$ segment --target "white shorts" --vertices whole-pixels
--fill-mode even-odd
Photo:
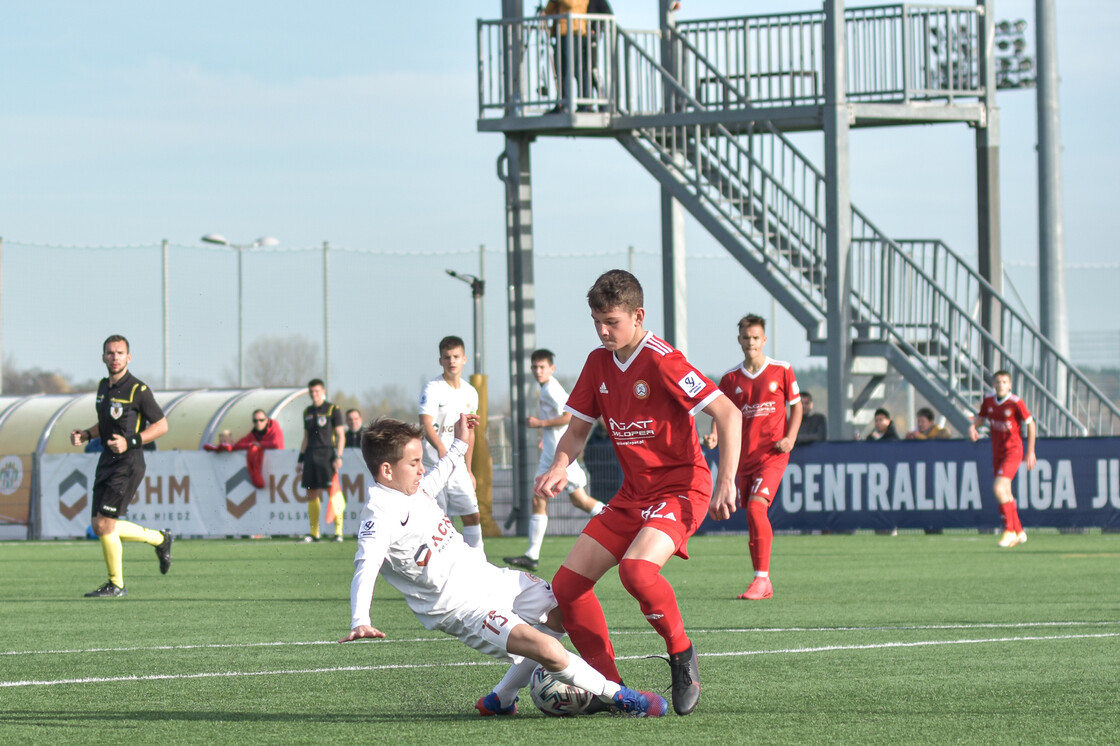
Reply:
[[[586,488],[588,480],[586,475],[578,461],[572,461],[566,469],[567,484],[562,493],[569,495],[577,489]],[[547,472],[551,464],[551,461],[546,462],[543,457],[538,467],[537,478]]]
[[[508,653],[507,648],[510,631],[519,624],[542,625],[557,603],[549,583],[533,575],[508,568],[501,568],[501,574],[493,585],[489,586],[484,597],[469,605],[464,605],[439,621],[436,628],[455,637],[473,649],[499,659],[520,663],[524,657]]]
[[[479,509],[476,493],[467,470],[456,467],[444,488],[435,496],[438,506],[449,516],[460,516],[478,513]]]

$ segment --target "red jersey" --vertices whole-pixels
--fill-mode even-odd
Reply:
[[[750,374],[742,363],[723,375],[718,388],[742,411],[742,441],[739,471],[752,468],[772,458],[783,458],[788,462],[788,454],[776,451],[773,445],[787,435],[787,406],[800,402],[800,391],[792,368],[789,363],[767,358],[762,368],[755,374]]]
[[[591,424],[601,416],[605,422],[624,474],[623,486],[611,503],[624,506],[643,506],[653,504],[658,495],[670,492],[685,494],[692,488],[707,496],[711,494],[712,478],[701,451],[693,416],[721,394],[715,384],[695,370],[682,353],[648,331],[639,346],[624,364],[612,352],[601,347],[590,354],[564,409],[574,416]]]
[[[997,400],[995,395],[985,396],[977,416],[988,419],[994,458],[998,462],[1004,455],[1014,452],[1022,453],[1023,447],[1021,432],[1022,425],[1030,422],[1032,418],[1024,402],[1016,395],[1012,393],[1002,400]]]

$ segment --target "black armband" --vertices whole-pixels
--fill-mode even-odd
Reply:
[[[140,449],[143,445],[142,439],[140,434],[136,434],[127,438],[128,446],[128,450]]]
[[[81,431],[81,434],[85,436],[85,441],[88,442],[92,441],[92,435],[90,430],[86,429],[86,430]]]
[[[297,463],[302,463],[304,462],[305,454],[304,452],[300,452],[297,458]]]

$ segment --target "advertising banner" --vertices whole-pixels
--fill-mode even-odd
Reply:
[[[5,455],[0,458],[0,525],[26,525],[28,521],[30,504],[32,473],[30,456]]]
[[[768,513],[774,530],[830,531],[969,528],[993,529],[1002,524],[992,489],[993,475],[990,441],[927,441],[818,443],[794,449],[778,495]],[[1036,444],[1037,465],[1032,472],[1023,463],[1013,481],[1013,491],[1024,527],[1096,527],[1120,530],[1120,438],[1083,438],[1079,439],[1040,439]],[[700,532],[745,531],[745,514],[741,509],[728,521],[705,520]]]
[[[153,529],[169,528],[178,535],[200,537],[308,534],[307,496],[295,471],[297,451],[266,451],[263,466],[264,488],[255,488],[250,479],[244,452],[214,453],[195,451],[146,452],[146,475],[128,508],[126,519]],[[44,455],[41,460],[39,538],[83,537],[91,518],[91,499],[98,454]],[[348,535],[355,534],[369,476],[359,451],[347,449],[339,479],[347,501],[343,527]]]

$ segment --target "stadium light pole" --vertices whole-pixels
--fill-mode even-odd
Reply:
[[[485,280],[470,274],[459,273],[449,269],[445,272],[451,277],[467,283],[471,288],[473,301],[474,367],[474,373],[480,375],[484,373],[483,366],[483,332],[482,328],[483,308],[483,301],[485,289]]]
[[[227,246],[237,251],[238,297],[238,388],[244,388],[243,328],[243,304],[242,255],[244,250],[264,246],[274,246],[279,245],[278,239],[271,237],[262,237],[249,244],[234,244],[219,234],[206,234],[201,238],[202,242]]]

